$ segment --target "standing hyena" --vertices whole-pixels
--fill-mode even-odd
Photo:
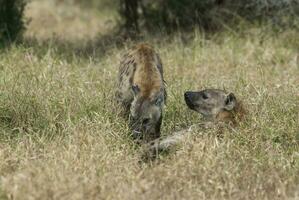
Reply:
[[[166,97],[166,93],[163,76],[163,70],[161,61],[158,55],[151,46],[144,44],[139,44],[133,48],[126,54],[124,56],[120,63],[117,88],[116,97],[118,102],[129,116],[130,121],[130,125],[133,131],[133,137],[136,139],[142,139],[146,141],[158,138],[160,135],[160,129],[162,121],[162,112]]]

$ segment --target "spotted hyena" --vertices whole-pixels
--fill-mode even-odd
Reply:
[[[163,69],[161,60],[159,56],[152,47],[146,44],[138,44],[127,52],[122,59],[120,63],[116,96],[118,102],[122,107],[129,119],[131,128],[133,131],[133,137],[137,139],[141,139],[148,141],[160,137],[160,130],[162,122],[162,113],[164,104],[166,100],[166,93],[163,75]]]
[[[228,123],[232,125],[237,125],[238,122],[244,118],[245,111],[241,103],[235,96],[233,93],[227,93],[226,91],[217,89],[206,89],[201,91],[187,91],[184,95],[185,101],[188,107],[189,108],[199,113],[203,116],[204,122],[202,125],[205,127],[210,127],[210,125],[214,125],[219,123]],[[159,139],[152,141],[145,146],[145,151],[146,155],[151,157],[160,151],[164,151],[184,140],[185,136],[191,133],[192,129],[196,127],[196,125],[192,125],[187,129],[176,132],[169,136],[163,139]]]

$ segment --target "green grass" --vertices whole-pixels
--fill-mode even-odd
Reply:
[[[248,28],[239,33],[224,32],[210,36],[196,31],[193,38],[186,42],[181,39],[180,34],[168,38],[162,37],[145,36],[144,40],[154,46],[160,54],[165,68],[165,76],[169,96],[163,120],[162,135],[168,135],[172,132],[202,121],[199,115],[187,109],[184,103],[183,96],[184,91],[208,88],[224,88],[235,93],[244,103],[249,112],[247,120],[235,129],[225,129],[220,139],[215,130],[200,130],[180,145],[178,149],[152,163],[139,162],[141,154],[137,145],[130,139],[128,126],[125,120],[118,116],[113,99],[115,82],[120,57],[133,42],[124,42],[121,46],[116,42],[106,46],[95,42],[99,39],[93,36],[103,32],[94,28],[75,33],[70,39],[62,34],[69,32],[68,27],[54,24],[39,31],[38,14],[32,21],[37,27],[26,32],[27,42],[23,45],[16,45],[0,52],[0,199],[248,199],[299,199],[299,192],[299,55],[298,32],[289,30],[279,34],[261,29]],[[72,19],[62,17],[60,23],[65,23],[64,19],[75,29],[91,22],[103,20],[97,13]],[[33,4],[38,6],[46,1],[40,1]],[[90,39],[81,39],[88,34]],[[48,34],[54,31],[56,35]]]

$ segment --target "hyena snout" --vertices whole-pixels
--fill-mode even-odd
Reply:
[[[147,117],[142,119],[141,120],[140,124],[141,132],[146,133],[148,133],[152,131],[150,130],[154,128],[152,128],[154,123],[152,118]]]
[[[196,107],[196,103],[198,95],[198,92],[194,92],[188,91],[184,93],[184,95],[185,101],[187,105],[189,108],[194,110]]]
[[[131,128],[133,128],[133,138],[136,139],[140,139],[148,141],[156,139],[160,137],[160,129],[162,120],[162,116],[158,119],[148,117],[137,120],[139,122],[135,122],[135,125]]]

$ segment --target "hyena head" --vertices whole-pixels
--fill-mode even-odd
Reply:
[[[141,139],[147,141],[149,141],[160,137],[160,129],[162,122],[162,110],[164,103],[164,90],[159,91],[149,97],[145,97],[140,93],[142,93],[137,85],[132,86],[132,91],[134,94],[134,99],[131,104],[130,110],[131,120],[131,126],[133,130],[133,137],[136,139]]]
[[[238,105],[237,99],[233,93],[226,93],[225,91],[216,89],[204,89],[206,90],[199,91],[193,92],[195,91],[188,91],[184,93],[185,101],[186,103],[189,108],[198,112],[203,115],[204,118],[209,119],[216,119],[223,120],[218,118],[232,118],[231,114],[235,112]]]

